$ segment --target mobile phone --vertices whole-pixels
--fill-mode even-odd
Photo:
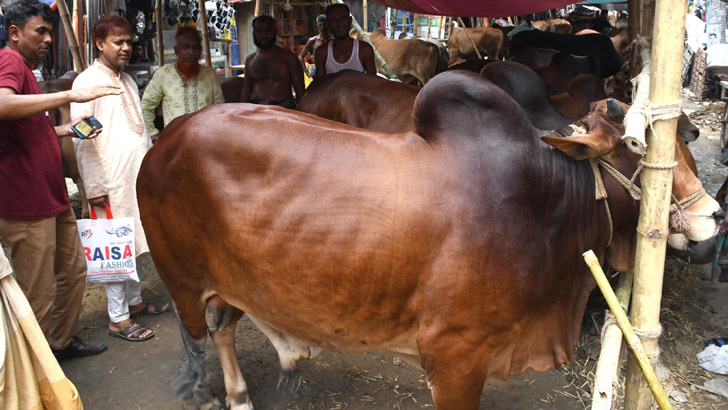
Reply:
[[[101,123],[94,117],[93,117],[83,119],[83,120],[71,126],[71,128],[77,135],[80,139],[84,139],[91,135],[94,131],[93,128],[101,129],[102,127]]]

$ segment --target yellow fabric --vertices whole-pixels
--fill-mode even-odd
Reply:
[[[30,306],[21,290],[11,275],[8,260],[0,250],[0,409],[50,409],[69,410],[84,409],[80,397],[75,387],[65,376],[54,356],[34,316]]]

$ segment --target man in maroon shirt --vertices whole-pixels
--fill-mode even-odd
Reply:
[[[0,236],[10,244],[17,281],[24,292],[44,333],[57,358],[61,358],[98,354],[106,350],[106,344],[83,341],[74,335],[80,311],[86,275],[86,266],[74,216],[71,210],[62,170],[58,137],[72,137],[71,124],[78,122],[81,118],[54,128],[45,112],[70,102],[86,102],[105,95],[121,93],[119,88],[109,86],[47,94],[41,94],[38,84],[31,70],[50,50],[53,14],[47,5],[32,0],[14,3],[5,9],[5,20],[7,47],[0,50],[0,199]],[[91,137],[99,135],[98,129]]]

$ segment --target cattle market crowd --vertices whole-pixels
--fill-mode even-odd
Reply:
[[[148,316],[177,314],[188,359],[188,383],[176,384],[179,395],[208,407],[218,402],[205,378],[204,345],[210,335],[225,373],[226,404],[235,409],[253,409],[234,349],[235,326],[244,311],[279,351],[282,377],[295,378],[298,360],[315,357],[320,347],[345,351],[385,350],[424,368],[436,408],[477,409],[485,379],[556,367],[572,361],[586,302],[594,284],[579,256],[585,244],[617,272],[632,269],[638,204],[630,191],[610,181],[600,186],[595,174],[633,176],[638,162],[620,142],[632,89],[628,73],[627,13],[576,9],[570,15],[541,21],[529,16],[493,20],[488,27],[451,23],[446,41],[389,36],[384,26],[365,34],[354,29],[350,7],[336,1],[315,19],[318,31],[297,54],[279,44],[275,17],[258,15],[250,23],[256,51],[246,56],[244,76],[220,81],[214,69],[200,63],[204,41],[196,26],[179,26],[173,39],[176,62],[158,68],[142,92],[124,66],[145,61],[129,19],[116,15],[102,16],[90,30],[97,57],[82,73],[72,73],[59,89],[39,84],[33,71],[51,50],[56,13],[42,1],[21,0],[2,7],[5,45],[0,51],[0,235],[11,249],[12,272],[48,345],[40,347],[60,361],[104,354],[107,343],[78,337],[77,330],[89,260],[133,258],[149,252],[173,300],[156,304],[143,299],[139,277],[104,280],[108,315],[106,334],[130,342],[144,342],[156,336]],[[687,142],[695,140],[697,130],[683,113],[678,124],[674,192],[677,199],[692,198],[683,217],[690,221],[673,229],[691,241],[706,241],[715,235],[722,212],[717,202],[703,192]],[[78,174],[80,191],[94,220],[129,218],[134,245],[128,252],[85,246],[70,204],[64,173],[69,161]],[[8,409],[49,393],[29,388],[5,402]],[[496,274],[515,271],[540,284],[538,291]],[[508,245],[508,238],[562,244],[560,248]],[[61,408],[81,408],[81,401],[52,389]],[[10,278],[10,261],[0,252],[0,278]],[[197,246],[190,241],[202,236],[210,243]],[[551,181],[536,188],[526,181]],[[503,223],[518,217],[524,226]],[[488,135],[472,124],[487,124]],[[514,253],[522,253],[519,262],[507,258]],[[244,272],[227,275],[231,265]],[[581,192],[566,187],[589,186]]]

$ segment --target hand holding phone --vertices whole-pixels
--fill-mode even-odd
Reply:
[[[96,130],[100,130],[102,127],[101,123],[94,117],[92,116],[88,118],[85,118],[77,123],[71,126],[71,130],[75,132],[77,136],[81,139],[85,139],[91,136]]]

